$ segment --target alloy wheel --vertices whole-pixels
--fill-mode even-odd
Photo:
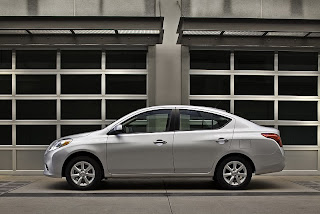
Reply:
[[[246,180],[247,176],[247,169],[245,165],[242,162],[238,161],[230,161],[224,166],[223,171],[223,177],[225,181],[226,182],[230,185],[234,186],[238,186],[240,185]]]
[[[79,161],[73,165],[70,172],[70,176],[73,182],[77,185],[81,187],[85,187],[89,185],[94,181],[95,177],[95,170],[93,166],[89,163],[85,161]]]

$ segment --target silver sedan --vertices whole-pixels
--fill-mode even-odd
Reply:
[[[279,131],[277,129],[260,126],[247,120],[221,110],[212,108],[191,106],[176,106],[158,106],[141,109],[133,112],[123,117],[101,130],[64,137],[53,142],[46,151],[44,157],[44,174],[53,177],[64,177],[73,188],[83,190],[92,189],[98,186],[101,180],[105,178],[138,177],[205,177],[212,178],[224,189],[244,189],[250,181],[253,173],[258,174],[283,171],[285,158]]]

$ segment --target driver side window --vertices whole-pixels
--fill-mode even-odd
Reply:
[[[133,117],[126,121],[122,124],[124,133],[146,133],[163,132],[168,131],[170,122],[171,110],[167,110],[165,109],[163,110],[158,110],[146,112]]]

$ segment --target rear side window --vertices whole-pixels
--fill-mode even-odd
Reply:
[[[231,119],[218,115],[210,113],[200,111],[188,110],[180,110],[179,129],[181,131],[185,131],[204,130],[217,129],[221,128],[231,121]]]

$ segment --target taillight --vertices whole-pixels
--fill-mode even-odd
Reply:
[[[262,133],[263,136],[267,138],[270,138],[276,141],[279,145],[281,148],[283,146],[282,143],[280,136],[276,134],[270,133]]]

